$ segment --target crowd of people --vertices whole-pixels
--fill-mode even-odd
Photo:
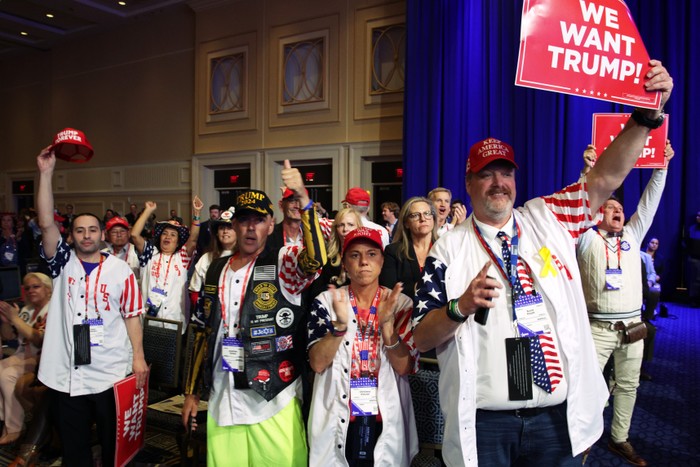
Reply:
[[[115,431],[112,384],[132,372],[142,386],[148,370],[143,351],[142,316],[147,315],[191,325],[195,334],[184,389],[183,426],[196,431],[199,399],[209,400],[206,423],[208,465],[229,465],[233,445],[238,463],[250,465],[409,465],[419,449],[408,375],[418,371],[421,352],[434,352],[440,367],[439,400],[446,420],[441,459],[448,465],[579,465],[603,432],[603,410],[613,386],[614,406],[609,449],[635,465],[647,465],[629,441],[630,426],[646,348],[653,348],[652,323],[659,300],[663,263],[655,237],[640,251],[662,194],[667,169],[656,169],[628,224],[620,201],[612,195],[630,171],[651,129],[664,117],[657,111],[637,109],[624,129],[596,161],[587,147],[580,180],[514,210],[516,158],[512,146],[492,137],[471,145],[464,178],[472,212],[445,187],[398,203],[381,204],[381,224],[369,220],[370,193],[359,186],[349,189],[334,217],[310,198],[299,171],[286,161],[281,173],[283,192],[276,209],[267,193],[253,189],[239,193],[233,207],[209,206],[207,220],[200,218],[205,205],[194,195],[191,224],[171,209],[168,220],[156,221],[157,203],[131,204],[125,217],[110,209],[103,215],[55,211],[51,181],[56,159],[49,146],[38,155],[39,183],[36,214],[28,216],[2,215],[2,264],[26,265],[34,248],[45,261],[42,271],[24,275],[25,307],[0,302],[3,339],[17,338],[16,353],[0,362],[0,417],[4,422],[0,444],[15,443],[21,437],[25,413],[49,399],[63,446],[65,465],[91,465],[90,428],[96,421],[104,465],[113,465]],[[667,101],[674,83],[660,62],[652,61],[645,86]],[[39,450],[27,440],[18,458],[24,466]],[[603,378],[603,369],[612,357],[615,368],[612,385]],[[700,241],[697,225],[685,241]],[[29,394],[29,386],[45,387],[40,396]],[[669,162],[674,152],[668,143],[665,156]]]

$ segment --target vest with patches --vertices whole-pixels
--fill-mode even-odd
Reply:
[[[305,327],[303,308],[289,302],[283,295],[279,276],[277,255],[266,251],[257,258],[253,270],[239,314],[239,337],[243,343],[244,349],[245,371],[234,373],[235,385],[236,389],[252,389],[269,401],[293,382],[299,375],[302,369],[305,345]],[[218,290],[219,278],[229,258],[222,258],[212,263],[207,272],[202,303],[208,323],[213,331],[209,337],[206,366],[213,365],[213,354],[216,343],[216,335],[221,319],[221,310]],[[209,383],[212,368],[207,368],[205,373]]]

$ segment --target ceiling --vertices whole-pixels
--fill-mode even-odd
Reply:
[[[96,31],[176,4],[184,3],[186,0],[124,0],[125,5],[119,5],[117,0],[0,0],[0,55],[29,49],[42,50],[49,50],[52,46],[65,38]]]

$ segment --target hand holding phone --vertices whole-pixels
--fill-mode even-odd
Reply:
[[[490,308],[486,307],[480,307],[476,312],[474,318],[476,322],[482,325],[486,324],[489,314]],[[487,287],[486,290],[493,290],[495,287]],[[492,302],[492,297],[488,297],[487,300]],[[486,277],[490,279],[496,279],[491,276]]]

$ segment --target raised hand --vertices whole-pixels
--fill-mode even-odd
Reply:
[[[202,201],[199,197],[195,195],[195,196],[193,199],[193,209],[197,212],[201,211],[203,209],[204,205]]]
[[[458,306],[461,313],[465,316],[475,313],[479,307],[485,307],[491,308],[496,305],[489,299],[499,297],[499,293],[494,289],[503,287],[498,281],[487,276],[487,272],[491,266],[490,260],[482,268],[475,278],[471,282],[466,290],[459,299]]]
[[[394,310],[399,296],[403,290],[403,284],[398,281],[390,292],[386,290],[382,290],[380,301],[378,307],[377,314],[380,327],[390,323],[393,329],[394,318],[395,320]]]
[[[56,161],[55,155],[51,148],[51,144],[41,150],[37,158],[37,164],[39,171],[43,173],[47,172],[51,172],[54,170]]]

